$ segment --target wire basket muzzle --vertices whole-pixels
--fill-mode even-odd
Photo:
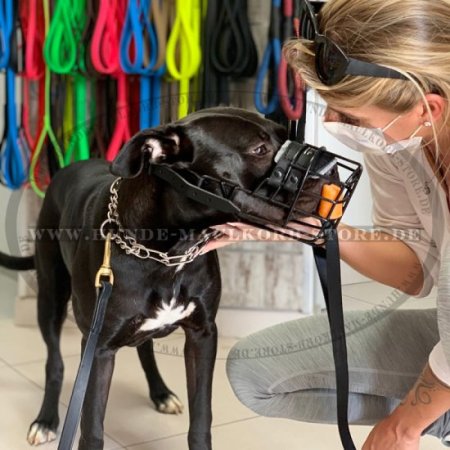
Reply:
[[[312,245],[321,244],[327,237],[327,231],[337,227],[351,199],[362,173],[362,167],[359,163],[329,152],[324,147],[320,148],[287,140],[275,159],[275,164],[270,174],[252,191],[236,189],[232,202],[240,207],[239,219],[244,222],[272,230],[275,225],[277,234],[278,233]]]
[[[150,173],[166,181],[175,189],[186,197],[210,208],[228,214],[241,222],[260,227],[311,245],[321,245],[327,237],[327,232],[337,227],[350,201],[362,173],[362,167],[359,163],[329,152],[324,147],[320,148],[287,140],[275,157],[274,164],[267,176],[260,180],[254,189],[248,189],[229,181],[205,175],[201,175],[191,170],[173,170],[170,166],[163,164],[151,164]]]

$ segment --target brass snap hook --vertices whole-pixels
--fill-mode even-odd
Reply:
[[[98,288],[102,287],[100,282],[102,277],[106,277],[111,285],[115,284],[114,283],[114,278],[112,270],[110,265],[111,249],[111,234],[109,231],[107,235],[106,234],[103,262],[98,271],[95,278],[95,287]]]

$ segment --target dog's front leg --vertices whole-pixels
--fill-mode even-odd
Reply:
[[[187,379],[187,385],[189,405],[190,423],[188,435],[189,450],[211,450],[211,431],[212,415],[211,406],[212,380],[217,348],[217,329],[215,323],[206,331],[204,330],[196,331],[189,329],[185,329],[186,339],[184,351]]]
[[[82,411],[81,424],[81,435],[78,450],[103,450],[104,440],[104,430],[103,425],[106,408],[114,366],[115,356],[116,351],[99,347],[96,350],[85,399]]]

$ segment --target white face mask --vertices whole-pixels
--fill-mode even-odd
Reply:
[[[364,153],[393,154],[399,151],[407,150],[411,151],[418,148],[422,145],[422,137],[416,137],[416,135],[422,127],[422,125],[413,133],[409,139],[403,140],[388,144],[384,134],[385,131],[402,116],[400,115],[391,122],[385,128],[365,128],[339,122],[325,122],[322,117],[324,128],[333,136],[342,143],[355,150]]]

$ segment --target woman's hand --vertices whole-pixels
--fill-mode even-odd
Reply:
[[[321,224],[320,220],[313,218],[305,218],[301,220],[306,223],[311,223],[311,227],[297,223],[291,223],[288,225],[296,230],[284,229],[280,227],[270,226],[273,232],[260,228],[239,222],[233,223],[228,223],[211,227],[211,228],[219,231],[223,234],[218,238],[210,241],[201,249],[201,254],[243,241],[267,241],[265,242],[275,241],[279,242],[294,241],[298,238],[306,240],[314,240],[313,236],[318,234]],[[285,236],[276,232],[281,230],[289,236]]]
[[[399,425],[398,420],[393,418],[393,416],[389,416],[382,420],[372,429],[365,442],[361,450],[419,450],[419,444],[421,436],[419,432],[413,434],[404,432]]]

